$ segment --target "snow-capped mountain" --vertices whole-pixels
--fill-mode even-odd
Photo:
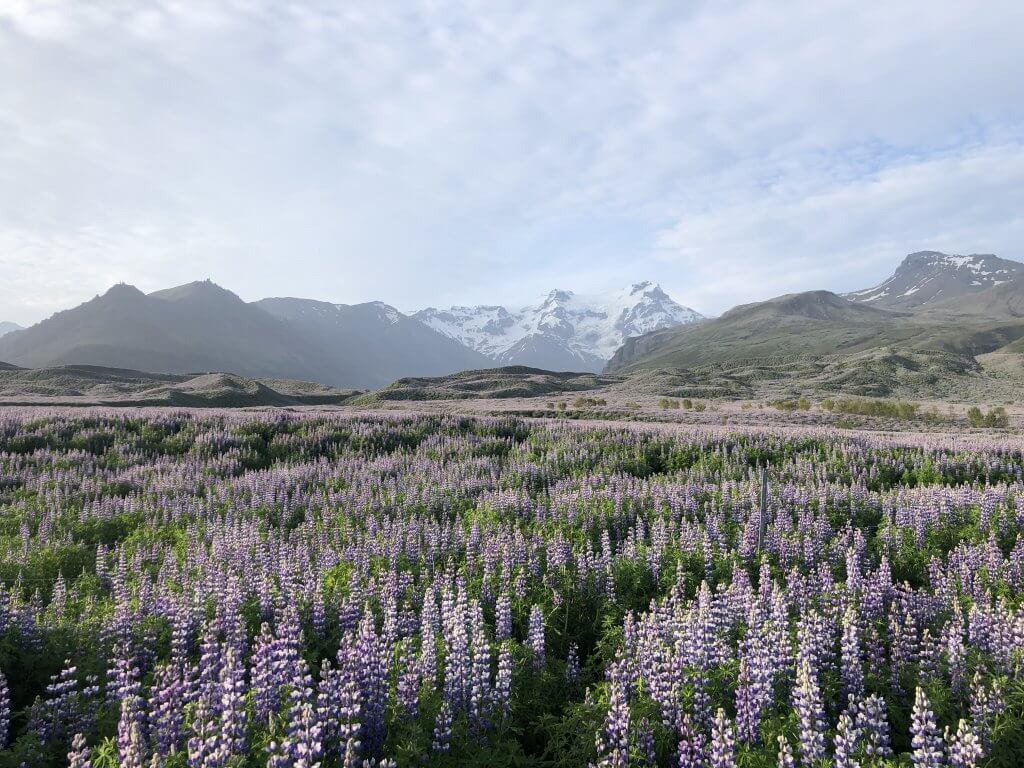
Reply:
[[[934,302],[981,291],[1020,278],[1024,278],[1024,264],[1000,258],[992,254],[952,255],[934,251],[922,251],[908,255],[889,278],[877,286],[844,295],[850,301],[865,302],[887,308],[910,309]]]
[[[552,290],[540,303],[515,310],[493,305],[455,306],[448,309],[427,308],[411,314],[417,320],[504,365],[525,365],[552,370],[575,370],[600,371],[626,338],[702,320],[702,315],[675,302],[656,283],[642,282],[628,288],[598,295],[585,295],[563,290]]]

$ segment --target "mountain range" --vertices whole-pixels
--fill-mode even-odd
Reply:
[[[8,333],[21,329],[21,326],[15,323],[6,321],[0,321],[0,338]]]
[[[763,361],[792,361],[828,357],[832,362],[840,358],[874,361],[884,358],[891,373],[903,366],[904,372],[920,369],[923,354],[932,364],[938,361],[954,373],[980,369],[979,356],[1024,351],[1024,264],[986,255],[959,256],[923,251],[907,256],[892,276],[874,288],[841,295],[826,291],[795,293],[736,307],[719,317],[696,325],[662,330],[627,340],[610,361],[607,372],[628,373],[648,369],[693,369],[710,366],[719,372],[764,376]]]
[[[927,251],[908,255],[889,278],[874,287],[841,295],[823,290],[796,293],[738,306],[710,320],[672,300],[657,284],[644,282],[597,296],[556,289],[535,304],[513,310],[495,305],[428,308],[407,315],[382,302],[348,305],[282,296],[249,302],[207,280],[147,294],[125,283],[27,329],[10,330],[0,337],[0,361],[24,368],[48,370],[69,366],[91,366],[183,376],[226,372],[258,384],[213,382],[213,390],[257,391],[260,381],[291,379],[348,389],[378,389],[398,379],[409,379],[400,392],[428,391],[431,377],[508,367],[495,391],[519,391],[504,381],[520,370],[568,371],[622,375],[671,370],[673,387],[738,397],[755,393],[761,381],[815,382],[815,386],[861,394],[887,394],[912,384],[914,392],[938,391],[940,378],[972,375],[997,362],[1002,373],[1024,369],[1024,265],[988,254],[963,256]],[[495,377],[487,375],[459,379],[458,392]],[[176,380],[174,397],[188,397],[177,391],[193,385]],[[33,375],[17,373],[17,382],[27,383]],[[212,380],[198,379],[204,389]]]
[[[908,255],[890,277],[879,285],[844,295],[850,300],[880,307],[899,309],[911,309],[935,302],[978,293],[986,289],[1024,277],[1024,264],[1000,258],[992,254],[952,255],[934,251],[922,251]]]
[[[433,309],[409,316],[382,302],[348,305],[291,297],[268,298],[249,303],[208,280],[146,294],[131,285],[119,284],[91,300],[26,329],[14,329],[0,338],[0,360],[27,368],[85,365],[173,374],[228,372],[244,377],[307,380],[338,387],[374,389],[406,376],[434,376],[523,362],[554,370],[599,371],[625,337],[696,319],[701,316],[673,302],[658,286],[645,282],[606,296],[581,298],[568,291],[553,291],[543,303],[512,313],[499,308],[467,308],[463,316],[476,318],[461,337],[439,319],[445,314]]]
[[[556,371],[600,371],[626,339],[659,330],[695,323],[704,319],[701,314],[672,300],[656,283],[641,282],[624,289],[596,295],[584,295],[565,290],[553,290],[540,302],[514,310],[501,306],[453,306],[446,309],[428,308],[412,313],[413,317],[441,333],[490,358],[494,363],[504,366],[525,366]]]
[[[339,305],[296,299],[268,299],[252,304],[211,282],[200,281],[148,294],[122,283],[76,308],[57,313],[35,326],[0,336],[0,360],[26,367],[36,368],[79,364],[165,373],[229,372],[243,376],[307,380],[340,387],[370,388],[384,385],[406,372],[439,375],[488,363],[484,357],[381,304]]]

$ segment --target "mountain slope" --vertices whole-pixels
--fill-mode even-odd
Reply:
[[[6,321],[0,321],[0,338],[10,332],[16,331],[21,329],[21,326],[15,323]]]
[[[911,309],[984,291],[1012,280],[1024,277],[1024,264],[1000,258],[992,254],[952,255],[934,251],[922,251],[908,255],[889,278],[875,287],[846,294],[847,299],[885,308]]]
[[[738,306],[713,320],[630,339],[614,355],[607,370],[612,371],[642,367],[685,367],[727,361],[781,356],[834,354],[837,350],[864,348],[878,333],[881,328],[891,324],[898,315],[879,309],[854,303],[826,290],[798,294],[788,294],[768,301]]]
[[[437,376],[489,365],[491,361],[483,355],[380,302],[351,305],[342,305],[299,298],[268,298],[255,302],[255,306],[296,329],[347,371],[346,385],[364,388],[376,388],[408,375]]]
[[[987,289],[933,302],[918,310],[921,315],[927,317],[953,316],[973,318],[988,318],[996,320],[1024,320],[1024,273],[1020,277],[995,285]]]
[[[190,284],[148,295],[131,286],[121,284],[74,309],[60,312],[32,327],[0,337],[0,359],[29,368],[76,364],[176,373],[207,371],[228,371],[245,376],[269,376],[343,383],[343,371],[321,358],[320,351],[292,327],[210,282]]]
[[[513,311],[499,305],[457,306],[446,309],[428,308],[411,315],[440,332],[483,354],[501,365],[523,365],[554,370],[598,372],[626,338],[702,320],[700,314],[675,302],[656,284],[642,282],[623,290],[595,296],[580,295],[560,290],[551,291],[541,302]]]
[[[144,406],[232,407],[342,404],[359,393],[307,382],[270,379],[249,379],[232,374],[216,373],[195,375],[159,374],[95,366],[65,366],[35,369],[11,368],[0,364],[0,403],[5,405],[20,404],[46,404]]]
[[[825,291],[786,295],[764,302],[737,307],[716,319],[693,326],[667,330],[628,340],[609,363],[608,371],[637,370],[647,368],[691,368],[702,365],[790,357],[808,358],[829,355],[851,355],[870,350],[891,349],[907,352],[944,352],[969,358],[996,350],[1024,337],[1024,318],[1014,314],[1020,304],[1019,283],[1013,282],[972,295],[969,299],[947,300],[913,312],[900,312],[851,301]]]
[[[415,400],[448,400],[497,399],[548,396],[590,391],[621,381],[619,377],[604,376],[585,372],[555,372],[520,366],[511,366],[479,370],[470,370],[439,377],[412,377],[400,379],[379,390],[359,396],[354,402],[358,404],[371,404],[388,401]]]

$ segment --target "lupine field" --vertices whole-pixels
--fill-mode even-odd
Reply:
[[[305,768],[343,766],[836,766],[1016,766],[1024,762],[1023,612],[1024,441],[1007,438],[853,434],[817,430],[603,425],[444,416],[208,411],[51,411],[9,409],[0,416],[0,766],[153,766]],[[760,506],[760,465],[769,466],[766,507]]]

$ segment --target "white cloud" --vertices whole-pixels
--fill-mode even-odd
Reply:
[[[83,3],[10,0],[0,5],[0,246],[0,317],[26,322],[91,295],[115,278],[155,287],[208,275],[250,298],[282,292],[345,301],[380,298],[405,306],[458,301],[529,299],[553,285],[586,289],[650,276],[706,311],[823,279],[840,288],[869,283],[916,246],[935,245],[1021,256],[1019,216],[1024,136],[1024,86],[1017,32],[1024,24],[1024,5],[1012,2],[769,2],[648,3],[442,0],[285,4],[244,0]],[[785,273],[750,267],[760,258],[787,264]]]
[[[853,181],[830,184],[815,190],[772,190],[744,202],[683,218],[658,238],[663,258],[672,263],[682,263],[695,278],[686,296],[693,302],[719,311],[733,305],[738,294],[754,301],[789,291],[825,288],[840,291],[865,287],[891,272],[900,253],[934,248],[956,253],[997,252],[1007,258],[1024,259],[1024,145],[981,147],[893,165]],[[723,253],[730,269],[720,268]]]

